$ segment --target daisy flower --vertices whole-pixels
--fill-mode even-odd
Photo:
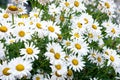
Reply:
[[[13,28],[13,32],[12,33],[14,37],[15,35],[16,41],[20,41],[18,40],[22,41],[26,41],[27,39],[30,40],[31,39],[32,31],[30,31],[30,30],[27,26],[23,26],[19,27],[20,26],[15,26],[15,28]]]
[[[44,80],[44,75],[42,74],[37,74],[33,75],[33,76],[32,80]]]
[[[36,59],[38,59],[38,55],[40,52],[40,50],[36,47],[35,46],[33,43],[29,44],[30,43],[25,43],[25,48],[20,49],[20,55],[22,55],[22,59],[23,58],[27,60],[31,59],[33,61]]]
[[[88,49],[88,44],[82,39],[76,40],[74,39],[71,43],[71,45],[67,48],[72,49],[70,50],[74,53],[73,54],[83,55],[81,56],[86,55],[87,55]]]
[[[49,8],[48,12],[49,14],[55,16],[53,15],[60,14],[60,10],[58,6],[57,8],[55,4],[52,4],[48,6],[48,10]]]
[[[82,70],[85,65],[83,64],[85,63],[82,58],[81,56],[70,55],[68,59],[68,63],[69,69],[73,69],[72,70],[80,72],[80,70]]]
[[[107,13],[109,17],[110,16],[113,14],[114,14],[116,6],[113,0],[100,0],[99,2],[98,9],[102,11],[103,13]]]
[[[84,23],[87,27],[88,26],[92,24],[94,20],[93,20],[92,16],[87,13],[81,13],[80,17],[81,21],[84,21]]]
[[[65,79],[69,80],[72,80],[73,78],[73,71],[70,69],[68,69],[67,72],[66,76],[68,77]]]
[[[71,0],[67,0],[66,2],[66,0],[62,0],[60,3],[60,10],[63,11],[69,12],[72,7],[72,5]]]
[[[46,25],[46,21],[42,21],[38,20],[39,21],[34,21],[32,26],[31,27],[32,30],[38,33],[38,37],[40,38],[44,38],[42,37],[47,36],[47,34],[46,27],[47,29]]]
[[[63,40],[62,42],[62,46],[63,44],[65,48],[66,46],[66,48],[70,46],[71,44],[71,42],[68,38],[67,40]]]
[[[51,22],[53,21],[48,21],[47,24],[48,37],[50,40],[57,39],[58,38],[57,34],[61,34],[60,27],[61,26],[57,26],[56,23]]]
[[[66,63],[61,60],[57,61],[53,64],[50,66],[52,70],[52,72],[57,71],[57,73],[61,75],[65,75],[67,72],[67,67]]]
[[[6,21],[11,21],[12,16],[10,15],[12,14],[7,13],[4,11],[3,10],[0,14],[1,20],[0,18],[0,22],[3,21],[8,22]]]
[[[71,28],[74,30],[75,28],[75,30],[78,29],[80,33],[84,33],[86,30],[85,22],[84,22],[83,18],[79,17],[73,17],[71,20],[72,26],[71,24]]]
[[[65,75],[61,75],[56,72],[58,71],[53,72],[51,73],[51,77],[50,80],[65,80],[66,76]]]
[[[57,43],[52,43],[52,46],[49,42],[47,49],[49,51],[45,53],[45,57],[46,55],[49,60],[50,58],[50,63],[53,64],[57,61],[62,60],[64,60],[66,55],[65,56],[65,52],[63,52],[63,50],[59,44]]]
[[[81,12],[86,10],[86,8],[84,4],[83,5],[83,0],[73,0],[71,1],[72,5],[73,9],[72,7],[73,11]]]
[[[30,60],[28,61],[29,60],[24,60],[20,57],[16,58],[15,58],[10,61],[9,66],[10,64],[10,68],[9,72],[13,74],[16,78],[21,79],[22,77],[30,75],[30,71],[32,70],[32,64]]]
[[[5,62],[4,61],[2,65],[0,65],[0,79],[3,80],[15,80],[16,79],[13,74],[8,71],[12,69],[9,67],[9,63],[8,65],[6,61]]]
[[[3,21],[1,21],[2,23],[2,25],[0,25],[0,39],[6,38],[5,39],[11,36],[12,29],[11,24]]]
[[[106,36],[107,38],[110,37],[113,39],[117,37],[119,37],[120,33],[119,30],[120,32],[120,27],[117,26],[119,25],[114,24],[112,25],[108,27],[107,26],[105,32],[108,34]]]

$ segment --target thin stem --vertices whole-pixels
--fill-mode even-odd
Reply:
[[[12,25],[14,25],[14,14],[12,14]]]

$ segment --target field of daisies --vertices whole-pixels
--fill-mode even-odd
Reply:
[[[120,22],[120,9],[113,0],[28,0],[30,3],[32,8],[29,13],[24,5],[24,4],[28,4],[26,0],[11,0],[11,3],[7,5],[7,8],[5,9],[0,8],[0,79],[3,80],[116,80],[120,79]]]

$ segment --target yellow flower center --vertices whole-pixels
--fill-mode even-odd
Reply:
[[[26,51],[29,55],[33,54],[33,49],[31,48],[27,48]]]
[[[18,8],[19,13],[20,12],[23,12],[23,9],[22,8]]]
[[[64,16],[60,16],[60,20],[63,22],[65,20]]]
[[[28,18],[30,16],[27,14],[23,14],[22,13],[21,18]]]
[[[114,28],[110,31],[114,34],[116,33],[116,32]]]
[[[79,51],[81,49],[81,45],[77,43],[75,45],[75,49],[76,47]]]
[[[110,8],[110,4],[107,2],[105,2],[105,4],[106,8]]]
[[[56,70],[55,74],[57,77],[61,77],[61,75],[57,73],[57,72]]]
[[[101,62],[101,57],[99,57],[97,58],[98,62]]]
[[[88,33],[88,37],[91,38],[93,38],[93,34],[92,33]]]
[[[92,57],[94,57],[95,59],[96,54],[94,53],[92,53]]]
[[[82,28],[82,24],[79,22],[78,21],[77,26],[80,28]]]
[[[24,22],[19,22],[18,25],[21,26],[21,25],[25,26]]]
[[[88,19],[86,18],[84,18],[85,24],[88,24]]]
[[[51,53],[55,53],[54,49],[52,47],[50,50]]]
[[[7,32],[8,30],[6,26],[1,26],[0,29],[1,32]]]
[[[24,37],[25,36],[25,32],[23,31],[19,31],[19,33],[18,33],[20,37]]]
[[[33,23],[34,22],[30,21],[30,25],[33,25]]]
[[[48,29],[50,32],[54,32],[55,30],[53,26],[49,26]]]
[[[106,50],[105,53],[106,55],[110,55],[109,54]]]
[[[74,35],[77,39],[78,38],[80,37],[79,33],[75,33]]]
[[[78,1],[74,1],[74,6],[78,7],[80,5]]]
[[[58,70],[62,69],[61,68],[61,65],[59,64],[54,66],[56,67],[55,68]]]
[[[71,43],[68,41],[66,43],[67,46],[70,46]]]
[[[115,59],[114,60],[114,56],[113,57],[111,54],[110,59],[113,63]]]
[[[36,23],[36,27],[40,29],[42,28],[42,25],[40,23]]]
[[[8,18],[9,16],[6,12],[3,16],[3,18]]]
[[[69,3],[69,2],[66,2],[64,3],[67,8],[70,4]]]
[[[17,11],[18,10],[17,6],[12,5],[7,8],[12,11]]]
[[[34,14],[34,15],[37,19],[39,15],[38,14]]]
[[[19,71],[23,71],[25,69],[24,66],[25,65],[19,64],[16,66],[16,70]]]
[[[72,76],[73,74],[72,70],[70,68],[67,72],[68,77],[69,76]]]
[[[55,59],[60,59],[60,55],[61,54],[58,53],[54,54]]]
[[[36,80],[40,80],[40,77],[36,77]]]
[[[97,26],[96,25],[92,25],[92,28],[96,30],[97,28]]]
[[[78,61],[77,59],[73,59],[72,62],[73,65],[77,66],[79,62]]]
[[[9,71],[7,70],[10,70],[10,68],[4,68],[2,72],[3,74],[7,76],[11,74],[7,72]]]

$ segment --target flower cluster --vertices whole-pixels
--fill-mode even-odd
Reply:
[[[104,80],[112,80],[120,78],[120,25],[119,25],[115,14],[118,10],[113,0],[29,0],[32,6],[32,10],[28,13],[26,7],[23,6],[25,2],[27,5],[27,0],[12,0],[12,3],[8,5],[6,9],[0,9],[0,67],[0,80],[18,80],[16,79],[24,80],[95,80],[99,79]]]

